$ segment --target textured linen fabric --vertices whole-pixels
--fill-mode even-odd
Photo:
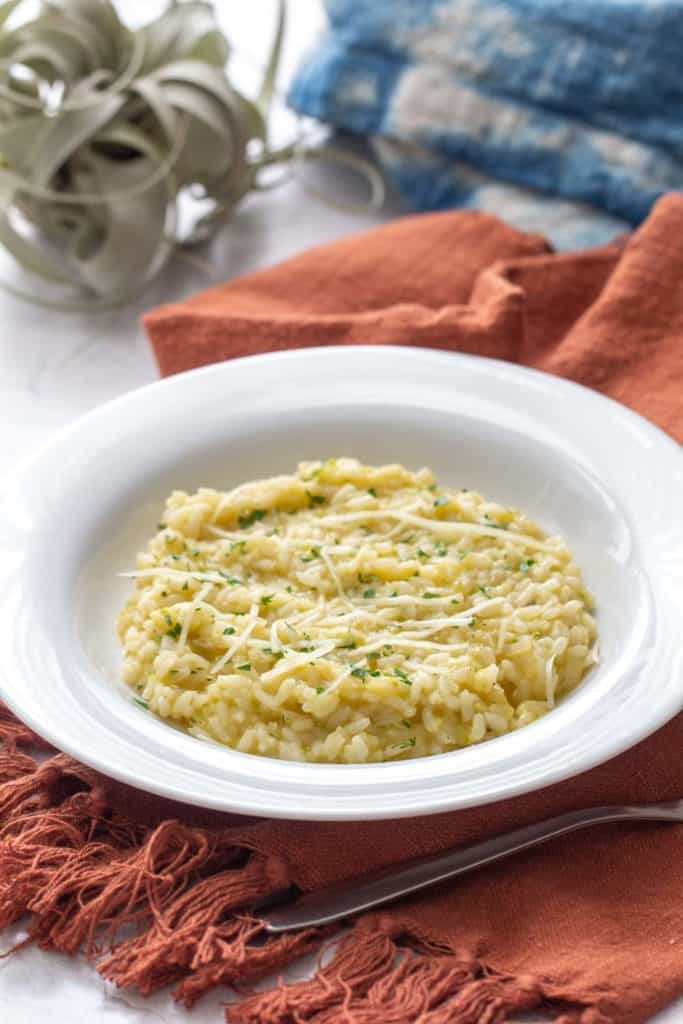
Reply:
[[[638,224],[663,191],[683,188],[683,78],[679,69],[683,46],[683,3],[679,0],[398,0],[373,4],[365,0],[326,0],[330,28],[300,66],[289,92],[289,103],[298,111],[371,138],[390,177],[416,210],[468,205],[498,213],[522,228],[542,229],[559,248],[573,248],[606,241],[625,226]]]
[[[240,998],[225,1009],[230,1024],[509,1024],[523,1013],[540,1011],[556,1024],[641,1024],[683,992],[683,826],[643,824],[599,828],[565,837],[358,920],[331,959],[310,980],[245,995],[244,986],[281,969],[302,953],[318,950],[331,933],[313,929],[278,938],[262,934],[256,902],[292,882],[307,890],[415,856],[475,841],[565,811],[601,804],[672,800],[683,795],[683,714],[634,748],[591,771],[539,791],[479,808],[401,821],[333,823],[247,820],[180,806],[120,785],[59,753],[40,766],[17,747],[32,745],[31,734],[0,708],[0,908],[0,926],[28,914],[30,934],[47,950],[85,951],[107,980],[148,993],[173,982],[175,997],[189,1006],[215,984],[239,986]],[[483,213],[457,212],[413,216],[306,253],[300,257],[148,314],[146,324],[163,374],[252,352],[320,344],[352,343],[413,344],[498,356],[566,376],[623,401],[683,441],[683,196],[666,196],[636,233],[616,244],[577,254],[553,254],[541,236],[524,234]],[[121,942],[108,950],[100,929],[123,930]]]

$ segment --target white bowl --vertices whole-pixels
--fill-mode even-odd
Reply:
[[[258,815],[318,819],[361,819],[414,815],[485,803],[559,781],[612,757],[657,729],[683,707],[683,673],[680,637],[683,594],[683,459],[679,446],[649,423],[607,398],[563,380],[499,361],[413,349],[369,347],[331,347],[240,359],[163,380],[102,406],[57,436],[21,474],[0,510],[1,696],[19,716],[58,747],[107,774],[150,791],[198,805]],[[348,454],[370,463],[402,462],[411,468],[429,464],[443,484],[478,489],[491,499],[520,507],[549,531],[561,533],[567,540],[596,599],[601,661],[574,693],[540,721],[507,735],[461,751],[397,763],[358,765],[310,765],[251,756],[190,737],[137,707],[119,680],[120,655],[113,621],[132,585],[114,574],[134,567],[135,554],[153,532],[166,496],[174,488],[231,487],[244,480],[291,471],[300,460]]]

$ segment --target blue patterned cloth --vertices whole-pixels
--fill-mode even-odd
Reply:
[[[388,175],[413,208],[421,210],[460,206],[491,210],[519,226],[544,231],[560,249],[599,243],[641,221],[662,192],[683,189],[683,0],[326,0],[330,28],[301,66],[290,89],[289,102],[297,111],[370,138]]]

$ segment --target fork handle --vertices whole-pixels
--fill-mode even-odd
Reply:
[[[272,933],[330,923],[408,895],[575,830],[602,823],[638,820],[680,822],[683,818],[680,803],[666,803],[640,806],[606,806],[574,811],[514,830],[470,846],[411,861],[401,866],[386,868],[357,879],[348,879],[321,890],[305,894],[291,904],[261,912],[266,930]]]

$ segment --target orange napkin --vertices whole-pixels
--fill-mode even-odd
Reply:
[[[564,811],[597,804],[668,800],[683,796],[683,714],[628,753],[570,781],[483,808],[411,820],[351,824],[250,821],[180,807],[116,784],[60,754],[39,766],[21,750],[34,740],[7,712],[0,715],[6,750],[0,757],[0,925],[30,913],[32,936],[47,949],[86,950],[106,978],[148,993],[173,981],[176,997],[189,1005],[213,984],[240,986],[241,998],[226,1009],[227,1020],[239,1024],[501,1024],[538,1009],[557,1024],[636,1024],[683,993],[683,827],[648,825],[610,827],[568,836],[378,913],[363,915],[313,979],[248,995],[242,988],[326,942],[329,933],[313,929],[280,938],[263,936],[253,904],[265,895],[293,882],[306,890],[404,859],[469,842]],[[667,196],[637,233],[611,246],[578,254],[553,255],[541,237],[523,234],[486,215],[453,212],[405,218],[147,314],[145,321],[163,374],[243,354],[310,345],[349,343],[418,344],[508,358],[570,377],[623,401],[683,440],[683,196]],[[132,923],[139,933],[107,948],[119,927]]]

